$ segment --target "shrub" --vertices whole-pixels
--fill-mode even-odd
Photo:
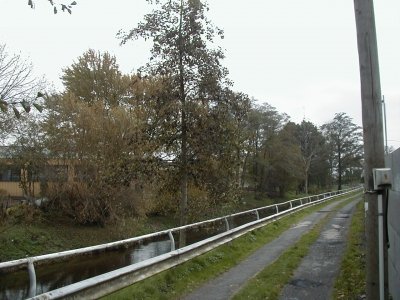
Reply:
[[[29,224],[38,221],[42,218],[42,211],[38,208],[32,205],[26,204],[20,204],[7,208],[5,212],[9,222],[16,223],[24,223]]]
[[[46,206],[51,211],[57,211],[71,218],[80,225],[105,225],[105,223],[115,221],[118,217],[137,216],[145,216],[150,209],[152,203],[149,199],[149,194],[142,185],[133,183],[129,186],[113,186],[98,182],[89,184],[78,182],[62,182],[64,183],[49,184],[47,194],[49,201]]]
[[[154,204],[152,200],[153,199],[153,195],[151,187],[138,183],[131,183],[131,186],[123,186],[115,189],[114,195],[116,207],[115,208],[118,216],[130,217],[135,216],[139,216],[144,217],[151,211]]]
[[[71,183],[60,183],[49,185],[48,190],[48,195],[49,201],[46,207],[50,210],[55,210],[70,217],[78,223],[85,225],[103,225],[112,218],[113,213],[107,193],[102,187],[94,186],[91,187],[86,184],[78,183]]]

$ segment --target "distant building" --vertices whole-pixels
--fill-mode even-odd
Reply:
[[[29,167],[21,167],[21,164],[16,163],[16,161],[13,156],[11,148],[6,146],[0,146],[0,196],[9,196],[15,198],[39,197],[42,185],[45,182],[51,182],[70,181],[74,180],[76,176],[74,168],[72,164],[67,163],[63,160],[51,159],[39,169],[36,169],[34,173]]]

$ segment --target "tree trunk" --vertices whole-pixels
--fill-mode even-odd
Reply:
[[[179,76],[180,88],[181,116],[181,185],[180,212],[180,225],[182,226],[187,224],[188,191],[188,181],[187,138],[187,132],[186,99],[184,81],[183,51],[183,39],[182,35],[183,15],[183,0],[181,0],[180,12],[179,35]],[[186,231],[181,229],[179,240],[179,247],[182,247],[186,245]]]
[[[305,181],[305,194],[308,195],[308,170],[306,170],[305,173],[305,179],[304,177]]]
[[[304,160],[303,158],[304,166],[304,172],[305,192],[307,196],[308,194],[308,189],[309,175],[309,171],[311,163],[311,158]]]
[[[186,118],[186,114],[183,109],[181,118],[182,124],[182,134],[181,157],[181,188],[180,211],[180,225],[182,226],[187,224],[188,197],[188,173],[187,150],[187,137]],[[182,247],[186,245],[186,231],[182,229],[180,233],[179,246]]]
[[[245,157],[243,161],[241,177],[241,187],[243,190],[245,182],[245,177],[247,169],[246,167],[247,167],[248,158],[249,156],[249,152],[247,152]]]
[[[342,188],[342,160],[340,150],[338,152],[338,190],[341,190]]]
[[[259,186],[258,169],[258,164],[257,160],[258,152],[258,129],[256,133],[255,148],[255,152],[253,158],[253,173],[254,183],[254,196],[256,197]]]

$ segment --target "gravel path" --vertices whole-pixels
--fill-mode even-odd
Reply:
[[[327,205],[321,210],[309,215],[286,231],[273,241],[267,244],[258,250],[243,261],[218,277],[205,284],[191,293],[182,298],[187,300],[221,299],[229,299],[241,288],[245,285],[248,280],[256,275],[267,266],[272,263],[289,247],[295,244],[303,234],[307,232],[317,223],[322,219],[336,206],[344,200],[342,200]],[[306,298],[309,299],[325,299],[323,298]]]
[[[341,262],[346,245],[348,228],[351,220],[351,216],[358,201],[353,201],[338,211],[336,214],[326,225],[318,239],[310,248],[308,255],[302,261],[299,267],[294,273],[292,280],[284,287],[280,299],[290,300],[311,299],[331,299],[335,280],[339,272]]]

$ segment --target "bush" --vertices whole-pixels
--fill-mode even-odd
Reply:
[[[51,211],[56,211],[71,218],[80,225],[105,225],[106,223],[115,221],[118,217],[144,216],[151,210],[152,203],[149,199],[149,195],[141,185],[132,183],[131,186],[112,186],[102,183],[96,183],[89,184],[77,182],[68,182],[64,183],[49,184],[47,194],[49,201],[45,207]]]
[[[143,217],[147,215],[152,209],[154,205],[153,200],[152,202],[153,195],[149,186],[145,186],[139,183],[131,183],[130,187],[123,186],[115,189],[114,195],[116,206],[115,208],[118,216],[130,217],[135,216],[139,216]]]
[[[48,190],[49,203],[45,206],[51,211],[57,211],[70,217],[78,223],[84,225],[103,225],[112,218],[113,214],[112,208],[107,194],[103,188],[95,187],[89,187],[88,185],[80,183],[59,183],[55,184],[49,185]]]
[[[189,184],[188,189],[188,222],[193,222],[204,218],[205,215],[214,213],[215,208],[227,203],[232,203],[237,200],[237,196],[235,196],[233,192],[217,196],[213,195],[213,191],[193,184]],[[179,215],[179,203],[181,195],[179,190],[169,188],[164,186],[158,190],[156,198],[149,207],[148,213],[152,215]]]
[[[8,218],[9,222],[16,223],[24,223],[29,224],[38,221],[42,218],[42,211],[38,208],[32,205],[26,204],[19,204],[6,209],[6,217]]]

